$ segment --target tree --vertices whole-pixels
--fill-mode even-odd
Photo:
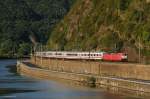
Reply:
[[[27,43],[23,43],[19,45],[18,54],[17,52],[18,56],[19,57],[23,57],[25,55],[29,55],[29,54],[31,51],[31,44]]]

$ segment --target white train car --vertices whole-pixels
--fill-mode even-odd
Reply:
[[[73,52],[59,51],[48,51],[46,52],[36,52],[35,55],[39,57],[53,58],[68,59],[83,59],[98,60],[102,60],[103,56],[105,52]]]

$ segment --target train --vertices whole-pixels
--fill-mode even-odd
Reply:
[[[77,52],[61,51],[46,51],[44,52],[35,52],[35,56],[38,57],[50,58],[65,59],[80,60],[96,60],[109,61],[113,61],[117,62],[122,61],[127,61],[128,58],[126,53],[115,53],[99,52]]]

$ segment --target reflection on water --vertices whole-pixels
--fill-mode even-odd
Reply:
[[[18,93],[31,92],[38,91],[36,90],[35,90],[22,89],[8,88],[0,88],[0,95],[10,94],[14,93]]]
[[[101,89],[95,89],[84,87],[74,87],[67,85],[65,85],[59,82],[43,80],[38,80],[21,76],[16,73],[16,69],[15,64],[16,64],[16,60],[0,60],[0,99],[2,98],[7,99],[139,99],[137,98],[136,98],[125,96],[111,94]]]

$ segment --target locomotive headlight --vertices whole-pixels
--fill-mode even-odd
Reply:
[[[122,58],[123,59],[127,59],[127,55],[123,55]]]

